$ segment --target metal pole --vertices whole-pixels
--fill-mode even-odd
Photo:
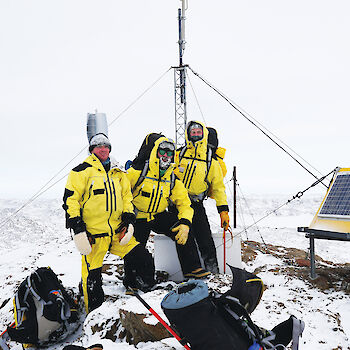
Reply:
[[[236,166],[234,166],[233,169],[233,227],[235,228],[237,227],[236,206],[237,199],[236,196],[236,186],[237,180],[236,175]]]
[[[185,133],[187,121],[186,100],[186,65],[183,64],[183,56],[185,48],[185,12],[187,8],[187,0],[182,0],[182,9],[178,8],[178,20],[179,34],[178,38],[179,52],[179,66],[174,68],[174,79],[175,101],[175,138],[177,146],[184,146],[186,141],[185,137]]]
[[[311,272],[311,276],[310,274],[311,279],[315,279],[316,278],[315,265],[315,249],[314,240],[314,236],[311,232],[309,236],[310,242],[310,258]]]

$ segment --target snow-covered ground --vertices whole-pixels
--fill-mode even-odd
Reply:
[[[80,257],[70,237],[69,231],[65,229],[64,213],[61,207],[61,200],[38,199],[11,217],[24,202],[19,200],[0,200],[0,277],[2,284],[0,295],[0,331],[12,322],[12,297],[20,282],[31,272],[41,266],[50,266],[58,275],[66,287],[72,287],[76,292],[80,276]],[[283,267],[283,260],[270,254],[258,253],[255,260],[243,265],[248,271],[261,270],[259,274],[267,287],[260,303],[251,316],[257,324],[267,329],[286,319],[292,314],[305,321],[306,327],[301,342],[300,349],[350,349],[350,296],[344,292],[329,290],[325,292],[312,287],[305,281],[279,272],[279,268]],[[308,226],[322,199],[321,195],[305,196],[290,203],[247,230],[243,230],[290,199],[286,196],[259,196],[241,197],[238,206],[239,212],[237,216],[242,239],[291,248],[298,248],[307,252],[308,241],[303,234],[297,232],[297,226]],[[109,299],[99,308],[88,315],[82,328],[70,340],[77,344],[86,346],[96,343],[102,343],[105,349],[136,349],[122,338],[115,341],[103,339],[105,333],[103,329],[93,334],[92,325],[103,325],[108,329],[108,320],[119,318],[119,308],[141,313],[148,313],[136,298],[124,295],[125,291],[120,279],[104,274],[104,288],[106,295],[118,297]],[[328,241],[316,241],[316,253],[326,260],[341,264],[348,263],[350,245],[344,242]],[[184,349],[173,337],[157,342],[139,343],[135,348],[142,349]],[[161,290],[142,295],[160,315],[166,319],[160,307],[160,303],[166,292]],[[206,203],[213,231],[219,231],[219,219],[213,200]],[[108,263],[121,263],[118,259],[110,255],[105,258]],[[11,342],[12,349],[21,349],[21,345]],[[50,347],[50,349],[61,349],[66,343]],[[150,315],[147,322],[155,324],[155,318]]]

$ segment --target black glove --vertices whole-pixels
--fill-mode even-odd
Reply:
[[[121,218],[122,222],[126,224],[135,224],[136,220],[136,216],[135,214],[131,212],[132,213],[128,212],[124,212],[123,214],[122,212]]]
[[[69,218],[68,223],[69,228],[70,228],[75,232],[73,233],[77,234],[81,232],[85,232],[86,230],[86,225],[82,219],[81,217],[76,217],[72,218]]]
[[[127,228],[128,230],[129,224],[133,225],[136,221],[136,217],[134,213],[124,212],[123,214],[122,212],[121,219],[122,221],[117,228],[115,232],[115,233],[119,233],[125,228]]]

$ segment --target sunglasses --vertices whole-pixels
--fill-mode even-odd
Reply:
[[[168,157],[170,157],[174,155],[174,151],[170,150],[163,149],[159,149],[159,154],[163,156],[163,155],[167,154]]]

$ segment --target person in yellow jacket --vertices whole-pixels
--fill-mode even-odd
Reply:
[[[209,190],[210,192],[210,197],[215,199],[218,212],[221,219],[221,227],[227,229],[229,225],[229,211],[221,167],[214,154],[208,158],[208,130],[203,123],[195,121],[190,121],[187,126],[186,131],[186,146],[177,150],[175,160],[176,164],[175,173],[183,183],[189,194],[194,212],[192,224],[192,231],[201,254],[206,269],[214,273],[219,272],[216,251],[205,209],[202,201],[207,198]]]
[[[190,200],[182,182],[176,178],[173,172],[175,149],[173,141],[159,134],[152,133],[147,136],[140,150],[139,155],[133,162],[131,167],[128,171],[127,176],[131,185],[133,196],[132,202],[135,208],[136,218],[134,237],[145,247],[151,231],[168,236],[175,241],[179,260],[183,274],[185,278],[200,278],[210,275],[208,271],[202,269],[197,249],[192,235],[190,231],[193,213]],[[173,204],[170,209],[169,204]]]
[[[109,156],[111,145],[107,137],[102,134],[98,134],[91,138],[89,150],[91,154],[85,161],[73,169],[69,174],[65,190],[63,207],[66,212],[66,226],[74,232],[73,239],[77,248],[82,255],[82,278],[81,285],[84,297],[86,311],[90,312],[100,306],[104,300],[101,272],[104,257],[108,251],[124,259],[125,278],[123,282],[125,287],[139,289],[147,291],[155,284],[154,277],[154,263],[151,255],[142,245],[137,242],[133,236],[133,225],[136,219],[133,210],[131,188],[126,175]]]

